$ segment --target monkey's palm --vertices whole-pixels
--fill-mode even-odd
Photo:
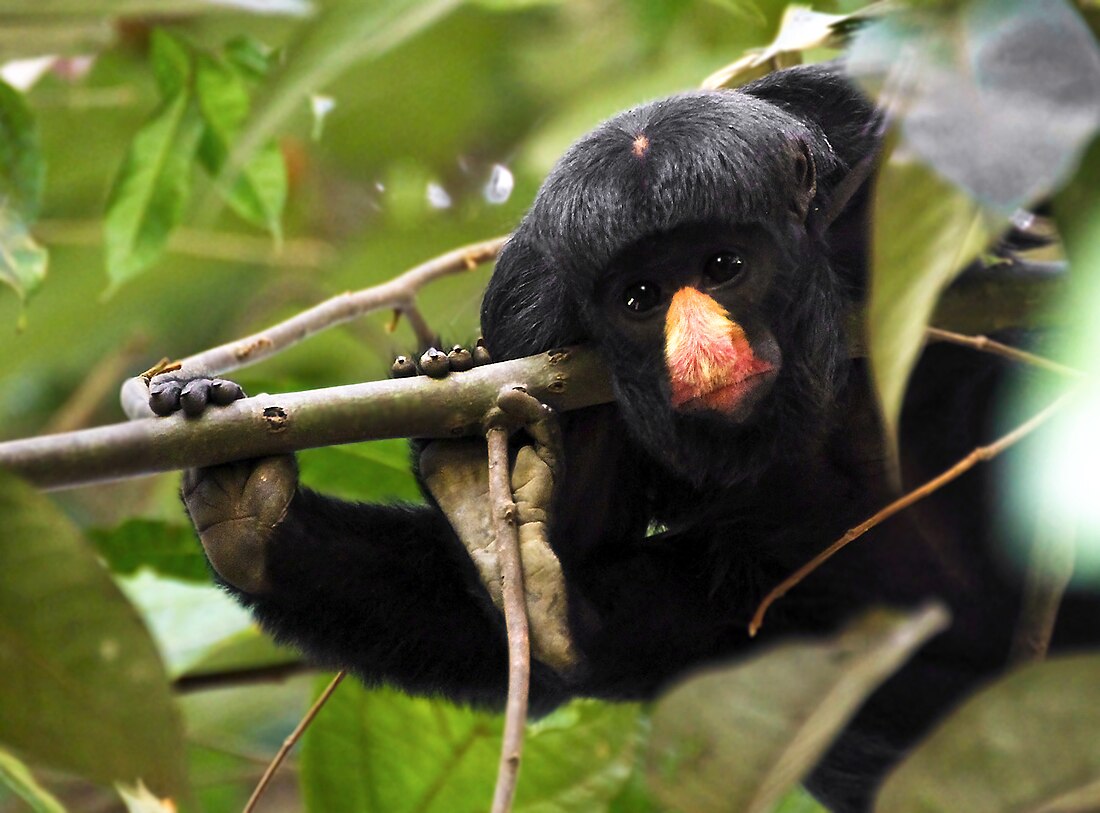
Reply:
[[[182,497],[212,567],[224,581],[243,592],[255,595],[266,592],[271,588],[267,567],[267,550],[276,526],[283,520],[298,485],[297,469],[293,455],[282,455],[186,470],[182,483]],[[180,409],[192,417],[201,415],[209,404],[224,405],[245,396],[240,387],[226,380],[198,378],[187,381],[164,379],[153,384],[150,390],[150,407],[159,415],[168,415]]]

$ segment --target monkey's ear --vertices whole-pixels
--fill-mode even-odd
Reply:
[[[584,337],[577,315],[578,309],[572,305],[560,273],[547,258],[527,238],[529,227],[525,221],[506,244],[500,255],[482,301],[481,320],[483,335],[495,362],[523,357],[581,341]]]
[[[808,145],[799,138],[794,144],[793,155],[794,164],[793,171],[793,195],[790,202],[791,211],[800,223],[805,223],[809,215],[813,201],[817,192],[817,174],[815,161]]]

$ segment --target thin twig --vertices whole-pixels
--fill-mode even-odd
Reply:
[[[423,350],[438,345],[440,340],[438,336],[431,328],[414,301],[411,301],[399,309],[399,313],[405,314],[421,346],[419,349]]]
[[[1060,515],[1050,506],[1049,498],[1042,504],[1029,560],[1020,617],[1014,635],[1011,658],[1015,662],[1037,661],[1045,658],[1057,620],[1063,596],[1073,574],[1076,555],[1076,528],[1073,519]]]
[[[926,330],[927,337],[932,340],[953,343],[996,355],[1015,361],[1031,365],[1066,376],[1077,378],[1086,377],[1084,372],[1044,357],[1002,343],[983,335],[971,336],[929,326]]]
[[[310,708],[299,723],[282,744],[279,750],[261,777],[255,789],[243,809],[242,813],[251,813],[276,772],[289,753],[346,675],[346,671],[340,670],[330,683]]]
[[[275,683],[315,670],[316,666],[304,661],[294,661],[278,664],[213,672],[183,675],[173,680],[172,689],[178,694],[186,694],[232,687],[237,687],[261,683]]]
[[[530,673],[530,652],[528,624],[518,537],[515,521],[516,506],[513,501],[508,460],[508,429],[498,425],[487,430],[490,500],[497,554],[501,571],[504,612],[507,631],[509,668],[507,697],[501,755],[491,811],[495,813],[507,813],[511,808],[518,780],[527,710]]]
[[[770,591],[760,603],[749,625],[749,635],[754,637],[762,625],[765,614],[772,604],[796,586],[844,547],[884,521],[948,484],[981,462],[988,461],[1026,437],[1049,420],[1071,400],[1075,392],[1065,393],[1040,412],[1010,432],[989,445],[976,448],[944,472],[904,495],[852,529]]]
[[[386,282],[355,292],[340,294],[269,328],[242,339],[227,343],[181,360],[182,369],[181,376],[221,375],[256,363],[299,342],[316,333],[376,310],[408,307],[421,287],[439,277],[464,271],[495,258],[507,237],[498,237],[453,250],[415,267]],[[150,417],[147,387],[138,379],[131,379],[124,384],[121,395],[122,408],[130,418]]]

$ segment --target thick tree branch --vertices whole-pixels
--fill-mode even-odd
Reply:
[[[522,385],[532,396],[562,412],[612,400],[611,387],[603,365],[591,349],[577,348],[479,367],[438,380],[422,376],[243,399],[228,406],[209,410],[199,420],[189,419],[180,414],[165,418],[150,418],[74,432],[0,443],[0,466],[44,489],[60,489],[91,483],[371,439],[402,437],[454,437],[480,433],[483,418],[495,404],[498,392],[505,386]]]

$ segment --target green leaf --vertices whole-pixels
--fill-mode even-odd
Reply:
[[[239,35],[228,41],[224,48],[225,57],[244,77],[251,79],[261,79],[267,75],[271,68],[277,52],[259,40],[247,35]]]
[[[0,747],[0,784],[8,788],[24,801],[33,813],[65,813],[64,808],[58,800],[37,782],[27,767],[6,750]]]
[[[73,16],[105,16],[110,17],[125,16],[178,15],[183,16],[207,13],[224,13],[228,11],[251,12],[260,14],[302,16],[308,14],[313,6],[306,0],[201,0],[42,0],[29,4],[24,0],[0,0],[0,16],[41,18],[53,16],[65,18]]]
[[[205,169],[217,179],[248,115],[250,103],[245,82],[235,70],[206,55],[199,55],[195,86],[200,108],[207,126],[199,149],[199,157]],[[281,239],[281,217],[287,194],[287,176],[282,154],[276,145],[270,144],[255,153],[244,167],[231,190],[218,189],[236,213],[249,222],[268,229],[277,240]]]
[[[741,813],[767,813],[807,774],[865,699],[932,635],[946,627],[946,613],[936,605],[909,615],[879,611],[867,616],[835,638],[826,642],[784,644],[750,661],[730,667],[712,669],[684,682],[658,701],[654,714],[648,761],[650,783],[659,799],[673,808],[702,813],[737,810]]]
[[[354,64],[377,59],[423,31],[460,4],[460,0],[398,0],[364,3],[357,0],[341,0],[327,6],[314,24],[305,29],[301,39],[288,47],[289,59],[267,85],[254,113],[221,169],[218,185],[233,186],[255,153],[269,143],[290,117],[304,110],[310,96],[324,90],[327,85]]]
[[[160,29],[155,29],[152,34],[150,49],[150,60],[157,85],[162,99],[170,99],[186,91],[193,70],[191,49],[180,40]]]
[[[88,534],[113,572],[130,576],[144,566],[161,575],[186,581],[205,583],[210,582],[210,574],[193,529],[187,526],[152,520],[131,519],[113,529],[91,529]]]
[[[102,782],[143,780],[161,795],[178,795],[184,788],[182,731],[162,664],[146,629],[73,525],[43,496],[9,475],[0,473],[0,516],[4,516],[4,533],[0,538],[0,712],[0,740],[36,759]]]
[[[368,691],[358,684],[345,680],[307,732],[302,755],[302,786],[309,811],[355,810],[360,813],[417,811],[425,813],[488,809],[496,777],[502,718],[435,700],[411,698],[392,690]],[[633,764],[637,732],[637,707],[577,701],[530,725],[524,743],[522,778],[513,810],[517,813],[587,813],[603,809],[625,784]]]
[[[905,14],[885,15],[858,32],[845,64],[854,75],[896,85],[901,91],[886,105],[895,109],[906,143],[921,159],[978,199],[1006,214],[1047,196],[1070,177],[1077,160],[1100,126],[1100,56],[1095,39],[1070,0],[973,0],[963,3],[938,3],[935,8],[911,9]],[[1023,51],[1043,57],[1022,59]]]
[[[48,252],[37,243],[30,234],[24,221],[10,208],[0,204],[0,281],[14,289],[21,301],[25,303],[41,284],[46,275],[48,266]]]
[[[0,199],[6,208],[12,208],[29,224],[36,219],[40,206],[45,174],[45,165],[41,152],[36,123],[21,93],[0,80]]]
[[[407,440],[384,440],[305,451],[299,455],[299,464],[302,481],[317,490],[337,495],[345,499],[372,501],[400,500],[414,502],[422,501],[420,490],[410,470],[410,456]]]
[[[254,626],[218,641],[204,652],[202,658],[190,665],[183,674],[190,676],[243,670],[301,662],[302,657],[298,651],[277,644],[267,635],[261,632],[258,627]]]
[[[875,189],[873,216],[871,287],[867,329],[869,351],[875,386],[880,400],[888,443],[895,445],[898,420],[908,378],[924,344],[925,331],[940,294],[955,277],[987,244],[989,235],[978,206],[963,193],[931,172],[928,168],[895,150],[880,172]]]
[[[944,722],[886,779],[874,809],[883,813],[934,813],[938,811],[965,811],[969,813],[1001,813],[1005,811],[1047,811],[1051,813],[1086,813],[1100,808],[1100,656],[1092,655],[1057,659],[1025,666],[970,699]]]
[[[181,221],[190,195],[193,163],[203,129],[203,121],[189,93],[184,92],[166,101],[151,120],[136,134],[110,196],[105,223],[106,234],[107,266],[112,291],[156,262],[164,252],[172,231]]]

